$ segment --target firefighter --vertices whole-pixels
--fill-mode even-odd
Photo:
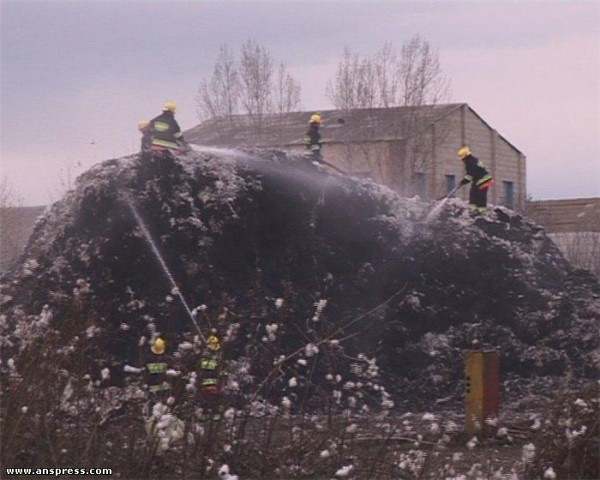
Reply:
[[[142,135],[141,144],[141,151],[143,155],[150,150],[152,143],[152,138],[150,134],[149,128],[149,121],[145,119],[141,119],[138,123],[138,129]]]
[[[161,336],[157,336],[150,344],[150,352],[146,355],[145,362],[145,383],[147,386],[149,396],[149,400],[152,405],[159,402],[166,404],[171,394],[171,386],[168,380],[167,371],[169,367],[168,362],[168,357],[165,352],[166,350],[166,344],[164,340]]]
[[[492,176],[486,169],[479,159],[473,156],[468,146],[462,146],[457,153],[458,157],[464,162],[465,168],[465,177],[461,180],[460,185],[464,185],[471,183],[469,198],[469,207],[476,212],[483,212],[487,210],[487,194],[488,190],[494,183]]]
[[[304,147],[305,145],[304,155],[312,161],[322,162],[322,157],[321,149],[322,147],[321,136],[319,130],[321,122],[321,114],[315,113],[310,117],[309,124],[309,128],[304,137]]]
[[[200,357],[197,368],[197,377],[199,384],[198,392],[199,398],[199,405],[202,410],[201,415],[201,419],[207,419],[218,420],[220,417],[219,410],[221,398],[221,390],[220,379],[222,372],[222,367],[221,363],[222,355],[222,344],[216,330],[212,329]]]
[[[183,134],[175,118],[176,104],[171,101],[167,101],[163,106],[161,114],[150,121],[148,128],[151,136],[151,147],[152,151],[161,153],[170,152],[179,153],[183,144]]]
[[[177,372],[169,369],[169,358],[166,353],[166,342],[161,336],[157,336],[150,344],[150,351],[145,359],[145,382],[147,386],[149,397],[144,419],[145,427],[152,452],[156,457],[159,467],[163,464],[162,458],[165,452],[170,449],[172,445],[178,442],[183,438],[184,430],[184,423],[173,414],[171,406],[173,402],[171,385],[169,380],[169,376],[174,376]]]

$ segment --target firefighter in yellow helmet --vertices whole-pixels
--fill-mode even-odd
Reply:
[[[312,161],[322,162],[322,150],[322,145],[320,131],[319,131],[321,123],[321,116],[318,112],[311,115],[309,122],[309,128],[304,136],[304,155]]]
[[[149,395],[149,401],[153,403],[158,402],[166,403],[171,393],[171,386],[168,380],[167,371],[169,367],[169,358],[166,354],[166,342],[162,336],[157,336],[150,342],[149,351],[145,356],[145,381]]]
[[[221,400],[221,386],[220,381],[223,374],[221,360],[222,362],[222,341],[216,330],[212,329],[206,340],[206,344],[201,354],[197,370],[199,405],[202,410],[202,419],[208,419],[217,420],[221,417],[219,413]]]
[[[480,160],[473,156],[468,146],[462,146],[457,153],[458,157],[463,161],[465,168],[465,175],[460,184],[461,185],[471,184],[469,196],[469,207],[476,212],[483,212],[487,210],[487,194],[488,190],[494,183],[492,176],[486,169]]]
[[[151,149],[156,152],[179,152],[183,142],[183,134],[175,118],[176,105],[173,101],[168,101],[163,105],[161,114],[150,121],[148,126],[150,134],[152,138],[151,145]]]
[[[163,337],[159,335],[150,342],[149,351],[146,356],[145,371],[145,378],[149,396],[144,417],[145,428],[152,451],[159,467],[164,466],[164,453],[183,438],[185,424],[172,413],[171,401],[172,389],[169,380],[169,374],[175,371],[169,369],[170,356],[166,353],[167,345]]]

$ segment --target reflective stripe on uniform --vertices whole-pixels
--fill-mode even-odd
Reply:
[[[153,138],[152,143],[154,145],[162,146],[167,148],[174,149],[179,149],[179,145],[177,143],[164,140],[156,138]]]
[[[147,368],[150,374],[156,374],[165,373],[167,369],[167,364],[164,362],[153,362],[147,364]]]
[[[490,175],[489,173],[485,175],[480,179],[476,182],[477,186],[481,186],[483,184],[491,181],[492,179],[491,173]]]
[[[217,367],[217,361],[213,359],[201,359],[200,365],[202,369],[207,370],[215,370]]]
[[[171,386],[164,382],[162,383],[157,385],[153,385],[149,386],[149,392],[151,393],[155,393],[159,391],[161,391],[170,390]]]
[[[217,379],[211,378],[205,378],[207,379],[202,379],[201,385],[204,387],[205,386],[217,385]]]
[[[158,132],[166,132],[168,131],[170,127],[169,124],[162,122],[158,121],[154,123],[154,130],[156,130]]]

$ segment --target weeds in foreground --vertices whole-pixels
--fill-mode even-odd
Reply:
[[[226,348],[243,338],[246,354],[226,359],[219,417],[207,417],[199,406],[192,372],[185,369],[196,359],[201,345],[192,339],[183,339],[172,357],[179,370],[177,393],[157,421],[170,422],[173,417],[183,422],[183,434],[173,438],[163,453],[156,447],[169,429],[148,436],[141,413],[147,400],[141,379],[131,375],[119,386],[111,385],[107,374],[94,377],[89,371],[89,357],[96,347],[88,342],[93,324],[64,323],[60,332],[49,327],[50,312],[42,312],[38,319],[16,318],[15,328],[26,329],[28,341],[20,344],[18,354],[2,363],[2,468],[57,468],[61,467],[112,468],[112,478],[143,479],[245,479],[325,479],[332,478],[365,479],[574,479],[598,477],[598,388],[564,397],[552,407],[541,428],[518,436],[508,427],[498,425],[496,438],[463,436],[460,415],[433,413],[397,413],[390,395],[378,384],[379,372],[375,359],[365,354],[352,354],[344,349],[344,342],[358,333],[349,329],[354,319],[324,326],[325,300],[317,300],[307,337],[297,340],[299,329],[282,299],[277,299],[267,322],[257,322],[252,332],[235,322],[231,310],[223,310],[208,322],[222,331]],[[377,313],[375,309],[360,318],[368,324]],[[75,304],[73,316],[82,316],[82,305]],[[297,349],[283,350],[283,345],[296,341]]]

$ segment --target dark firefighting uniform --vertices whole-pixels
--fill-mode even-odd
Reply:
[[[313,160],[320,161],[322,158],[321,149],[322,145],[321,140],[321,136],[319,130],[319,125],[313,122],[304,136],[304,146],[305,144],[304,156],[311,158]]]
[[[164,112],[152,120],[151,120],[148,126],[149,131],[152,138],[151,145],[151,149],[161,151],[170,150],[179,151],[181,142],[183,141],[183,134],[172,112]]]
[[[487,205],[487,192],[493,183],[493,179],[490,173],[486,170],[484,166],[477,158],[472,155],[467,155],[462,159],[465,166],[465,176],[462,181],[461,184],[471,183],[469,198],[469,206],[472,208],[481,209],[485,209]]]
[[[149,400],[152,402],[165,402],[171,394],[171,387],[166,373],[168,368],[168,357],[164,354],[156,354],[150,351],[146,354],[145,373],[145,383],[146,383],[149,395]]]
[[[198,362],[197,373],[199,404],[203,411],[203,417],[210,419],[218,419],[221,400],[221,378],[223,374],[222,369],[222,352],[221,343],[216,336],[211,335],[208,339],[208,344],[204,349]],[[217,339],[216,342],[211,344],[211,339]]]

